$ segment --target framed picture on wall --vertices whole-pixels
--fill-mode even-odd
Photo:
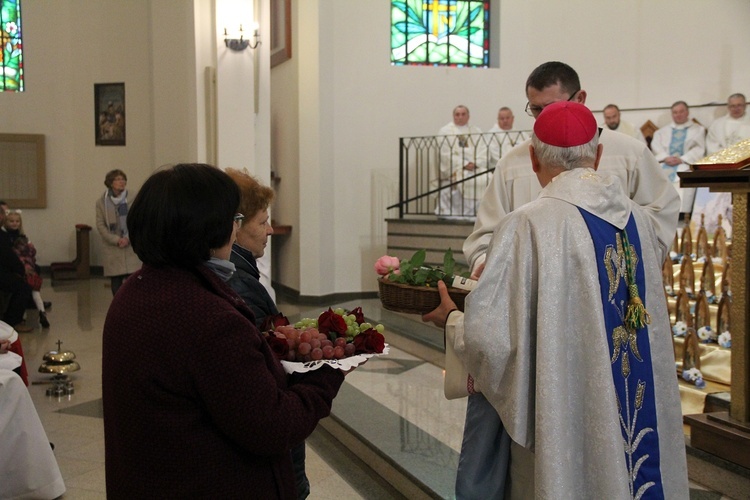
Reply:
[[[270,50],[271,58],[271,68],[292,58],[291,25],[291,0],[271,0],[270,32],[271,44]]]
[[[732,222],[733,218],[732,209],[732,194],[727,192],[710,192],[708,187],[698,187],[696,193],[690,223],[692,235],[696,235],[700,227],[702,216],[709,239],[712,239],[718,227],[719,221],[719,216],[721,216],[721,223],[727,238],[731,238],[732,232]]]
[[[126,126],[125,83],[104,83],[94,85],[95,89],[95,137],[96,145],[109,146],[126,146]]]

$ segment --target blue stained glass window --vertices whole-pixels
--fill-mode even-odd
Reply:
[[[391,64],[396,65],[417,65],[489,67],[489,40],[490,32],[489,11],[489,0],[391,0]]]
[[[21,9],[20,0],[0,0],[0,55],[0,91],[19,92],[24,91],[23,66],[23,60],[22,56],[23,48],[21,33]]]

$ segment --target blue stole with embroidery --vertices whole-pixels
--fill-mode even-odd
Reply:
[[[679,157],[683,156],[688,130],[687,128],[679,129],[673,128],[669,148],[669,155]],[[670,182],[680,184],[676,174],[678,165],[672,166],[662,162],[661,165],[670,181]]]
[[[629,330],[624,322],[629,296],[626,276],[627,270],[623,241],[620,229],[578,207],[593,240],[598,271],[606,331],[622,436],[632,498],[664,498],[661,475],[653,375],[647,326],[637,330]],[[647,306],[645,279],[640,240],[634,218],[632,214],[625,228],[632,251],[637,260],[635,281],[642,301]]]

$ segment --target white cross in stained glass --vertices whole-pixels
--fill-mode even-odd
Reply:
[[[450,21],[455,15],[456,5],[448,5],[445,1],[437,0],[432,0],[432,2],[427,2],[423,3],[423,8],[427,15],[427,20],[426,25],[432,24],[432,33],[435,37],[439,37],[444,24],[449,32],[450,28]],[[449,16],[441,15],[441,12],[447,12]]]

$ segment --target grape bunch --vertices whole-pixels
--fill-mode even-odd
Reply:
[[[333,310],[334,313],[342,317],[346,325],[346,330],[345,334],[347,341],[351,342],[356,335],[369,329],[374,328],[378,333],[383,334],[386,328],[381,324],[371,325],[373,324],[367,322],[357,323],[357,318],[355,314],[349,314],[342,308],[338,308]],[[318,327],[318,319],[314,318],[304,318],[294,324],[294,328],[303,329],[311,327],[316,328]]]
[[[284,359],[288,361],[299,362],[317,361],[323,359],[340,359],[354,355],[355,347],[353,343],[348,343],[345,337],[338,337],[332,341],[327,334],[319,332],[315,326],[309,326],[298,328],[291,325],[279,326],[274,332],[275,336],[286,341],[288,346],[288,350]]]

